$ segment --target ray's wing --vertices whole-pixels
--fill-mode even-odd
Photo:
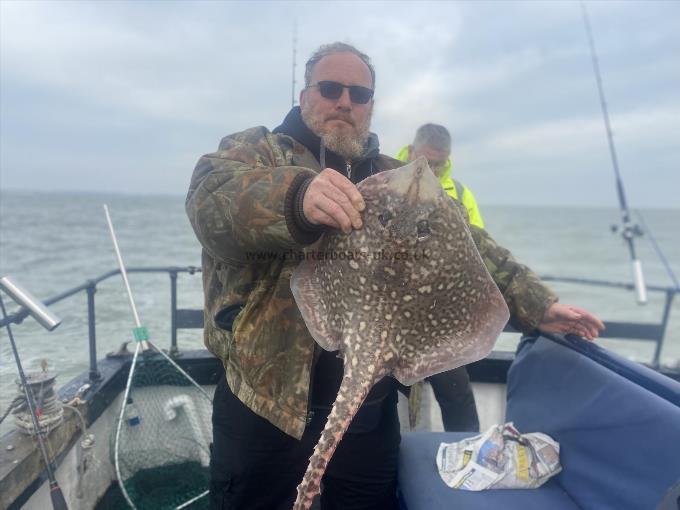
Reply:
[[[409,385],[428,376],[465,365],[485,357],[491,350],[498,336],[508,321],[509,313],[505,300],[488,272],[476,247],[464,219],[455,206],[446,212],[445,220],[433,226],[433,238],[429,250],[436,256],[426,265],[414,266],[413,270],[418,277],[410,276],[408,280],[418,282],[405,290],[412,295],[409,300],[402,294],[395,343],[399,360],[392,373],[403,384]]]
[[[335,351],[341,349],[341,325],[333,315],[334,305],[326,283],[328,261],[307,258],[296,267],[291,277],[290,285],[293,296],[309,332],[316,342],[324,349],[330,351]],[[310,251],[315,251],[323,253],[327,242],[327,233]]]
[[[416,331],[410,331],[399,345],[399,360],[392,375],[403,384],[410,385],[429,376],[465,365],[483,358],[491,351],[499,334],[503,329],[509,317],[508,309],[495,284],[492,290],[473,312],[469,315],[471,322],[450,332],[431,336],[427,333]]]

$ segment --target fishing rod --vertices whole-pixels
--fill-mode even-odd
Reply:
[[[639,304],[647,304],[647,297],[644,276],[641,263],[637,256],[634,241],[635,237],[639,237],[643,234],[642,230],[637,224],[633,224],[627,203],[622,179],[620,173],[605,97],[593,35],[586,7],[582,0],[580,3],[589,44],[594,71],[598,88],[599,96],[611,158],[616,180],[616,185],[622,223],[621,235],[627,244],[632,264],[633,277],[637,300]],[[615,233],[619,227],[615,225],[611,228]]]
[[[680,293],[680,282],[674,272],[668,260],[654,236],[651,229],[647,225],[641,212],[638,209],[636,212],[643,229],[647,234],[651,242],[653,247],[673,284],[676,291]]]
[[[49,481],[51,502],[54,510],[68,510],[63,493],[56,479],[51,461],[48,455],[42,430],[38,420],[33,392],[27,381],[21,362],[3,300],[0,294],[0,306],[13,353],[29,412],[38,441],[39,447]],[[7,277],[2,277],[0,281],[0,288],[17,303],[24,306],[38,322],[50,331],[58,326],[61,321],[48,310],[33,296]]]

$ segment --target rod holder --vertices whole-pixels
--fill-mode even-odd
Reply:
[[[61,319],[48,310],[44,304],[19,284],[5,276],[0,279],[0,289],[3,291],[18,304],[26,309],[35,320],[48,331],[52,331],[61,323]]]

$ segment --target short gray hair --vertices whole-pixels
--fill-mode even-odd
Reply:
[[[332,43],[323,45],[316,50],[308,60],[305,67],[305,86],[308,87],[311,85],[311,78],[314,67],[321,59],[332,54],[345,53],[350,53],[355,55],[361,59],[367,66],[370,72],[372,81],[372,87],[375,88],[375,71],[369,57],[350,44],[339,42]]]
[[[444,126],[431,123],[427,123],[417,129],[413,144],[414,148],[418,149],[424,145],[426,145],[436,150],[450,152],[451,148],[451,137],[449,132]]]

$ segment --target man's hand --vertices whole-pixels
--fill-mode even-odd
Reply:
[[[546,311],[538,327],[541,331],[553,333],[576,334],[590,341],[594,340],[605,327],[603,323],[596,317],[584,309],[568,305],[553,303]]]
[[[365,203],[359,191],[351,181],[335,170],[326,167],[310,183],[303,197],[303,214],[310,223],[317,225],[326,225],[341,229],[347,234],[351,232],[352,228],[357,229],[361,228],[362,224],[360,213],[365,209]]]

